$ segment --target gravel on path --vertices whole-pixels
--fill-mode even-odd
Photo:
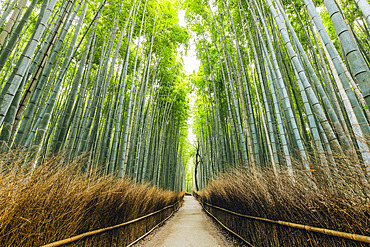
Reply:
[[[233,242],[225,237],[223,233],[217,228],[210,218],[203,212],[199,203],[191,196],[185,196],[183,205],[175,215],[165,223],[166,224],[147,237],[143,241],[139,242],[135,247],[143,246],[144,247],[213,247],[236,246]]]

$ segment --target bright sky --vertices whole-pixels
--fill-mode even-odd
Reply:
[[[193,37],[190,40],[189,49],[186,54],[183,58],[184,62],[184,68],[185,72],[189,75],[193,73],[194,71],[198,71],[200,65],[200,61],[196,58],[195,46]],[[191,94],[193,95],[189,95],[190,103],[190,117],[188,120],[188,140],[192,143],[196,140],[196,136],[195,135],[192,131],[192,127],[194,119],[193,108],[194,110],[195,95]],[[180,10],[178,15],[179,23],[180,26],[184,27],[188,26],[185,20],[185,10]]]
[[[188,52],[187,50],[187,55],[183,57],[184,61],[184,69],[185,71],[188,75],[193,73],[194,70],[197,71],[200,65],[200,61],[196,58],[195,47],[194,40],[192,37],[190,40],[190,46]],[[187,24],[185,20],[185,10],[180,10],[179,13],[178,17],[179,21],[179,25],[183,27],[187,27]]]

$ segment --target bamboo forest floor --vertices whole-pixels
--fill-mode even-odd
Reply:
[[[236,246],[231,240],[227,239],[212,221],[203,211],[199,203],[191,196],[184,196],[184,203],[177,213],[160,228],[135,246],[146,247],[213,247]]]

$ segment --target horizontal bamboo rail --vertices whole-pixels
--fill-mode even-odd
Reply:
[[[130,247],[137,243],[141,240],[147,236],[154,230],[169,219],[170,218],[172,217],[175,212],[177,212],[180,207],[179,207],[173,211],[172,212],[169,216],[162,221],[156,225],[150,230],[146,233],[137,239],[133,242],[127,245],[126,247]]]
[[[173,207],[181,203],[181,199],[175,203],[171,205],[165,207],[159,210],[141,217],[116,225],[105,228],[95,230],[88,232],[83,233],[66,239],[61,240],[41,246],[42,247],[54,247],[69,244],[87,237],[96,235],[105,232],[116,229],[121,227],[126,226],[157,214],[165,210]]]
[[[316,227],[305,225],[289,222],[282,221],[278,220],[279,221],[259,217],[241,214],[207,203],[200,200],[203,208],[205,207],[202,205],[206,205],[210,207],[241,217],[260,221],[285,226],[292,228],[300,229],[312,232],[315,232],[331,236],[344,238],[359,242],[368,243],[370,243],[370,236],[366,236],[357,234],[347,233],[333,230]],[[194,191],[194,192],[198,198],[200,198],[198,194]]]
[[[206,213],[219,223],[222,227],[231,233],[236,236],[248,245],[248,246],[253,247],[253,245],[246,240],[241,236],[226,226],[216,217],[212,214],[206,209],[205,208],[202,203],[202,206]]]

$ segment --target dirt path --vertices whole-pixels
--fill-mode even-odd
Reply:
[[[149,236],[141,243],[135,246],[154,247],[214,247],[235,246],[232,242],[227,240],[219,231],[211,220],[205,213],[201,211],[201,207],[194,197],[186,196],[183,206],[179,210],[166,224],[153,234]]]

